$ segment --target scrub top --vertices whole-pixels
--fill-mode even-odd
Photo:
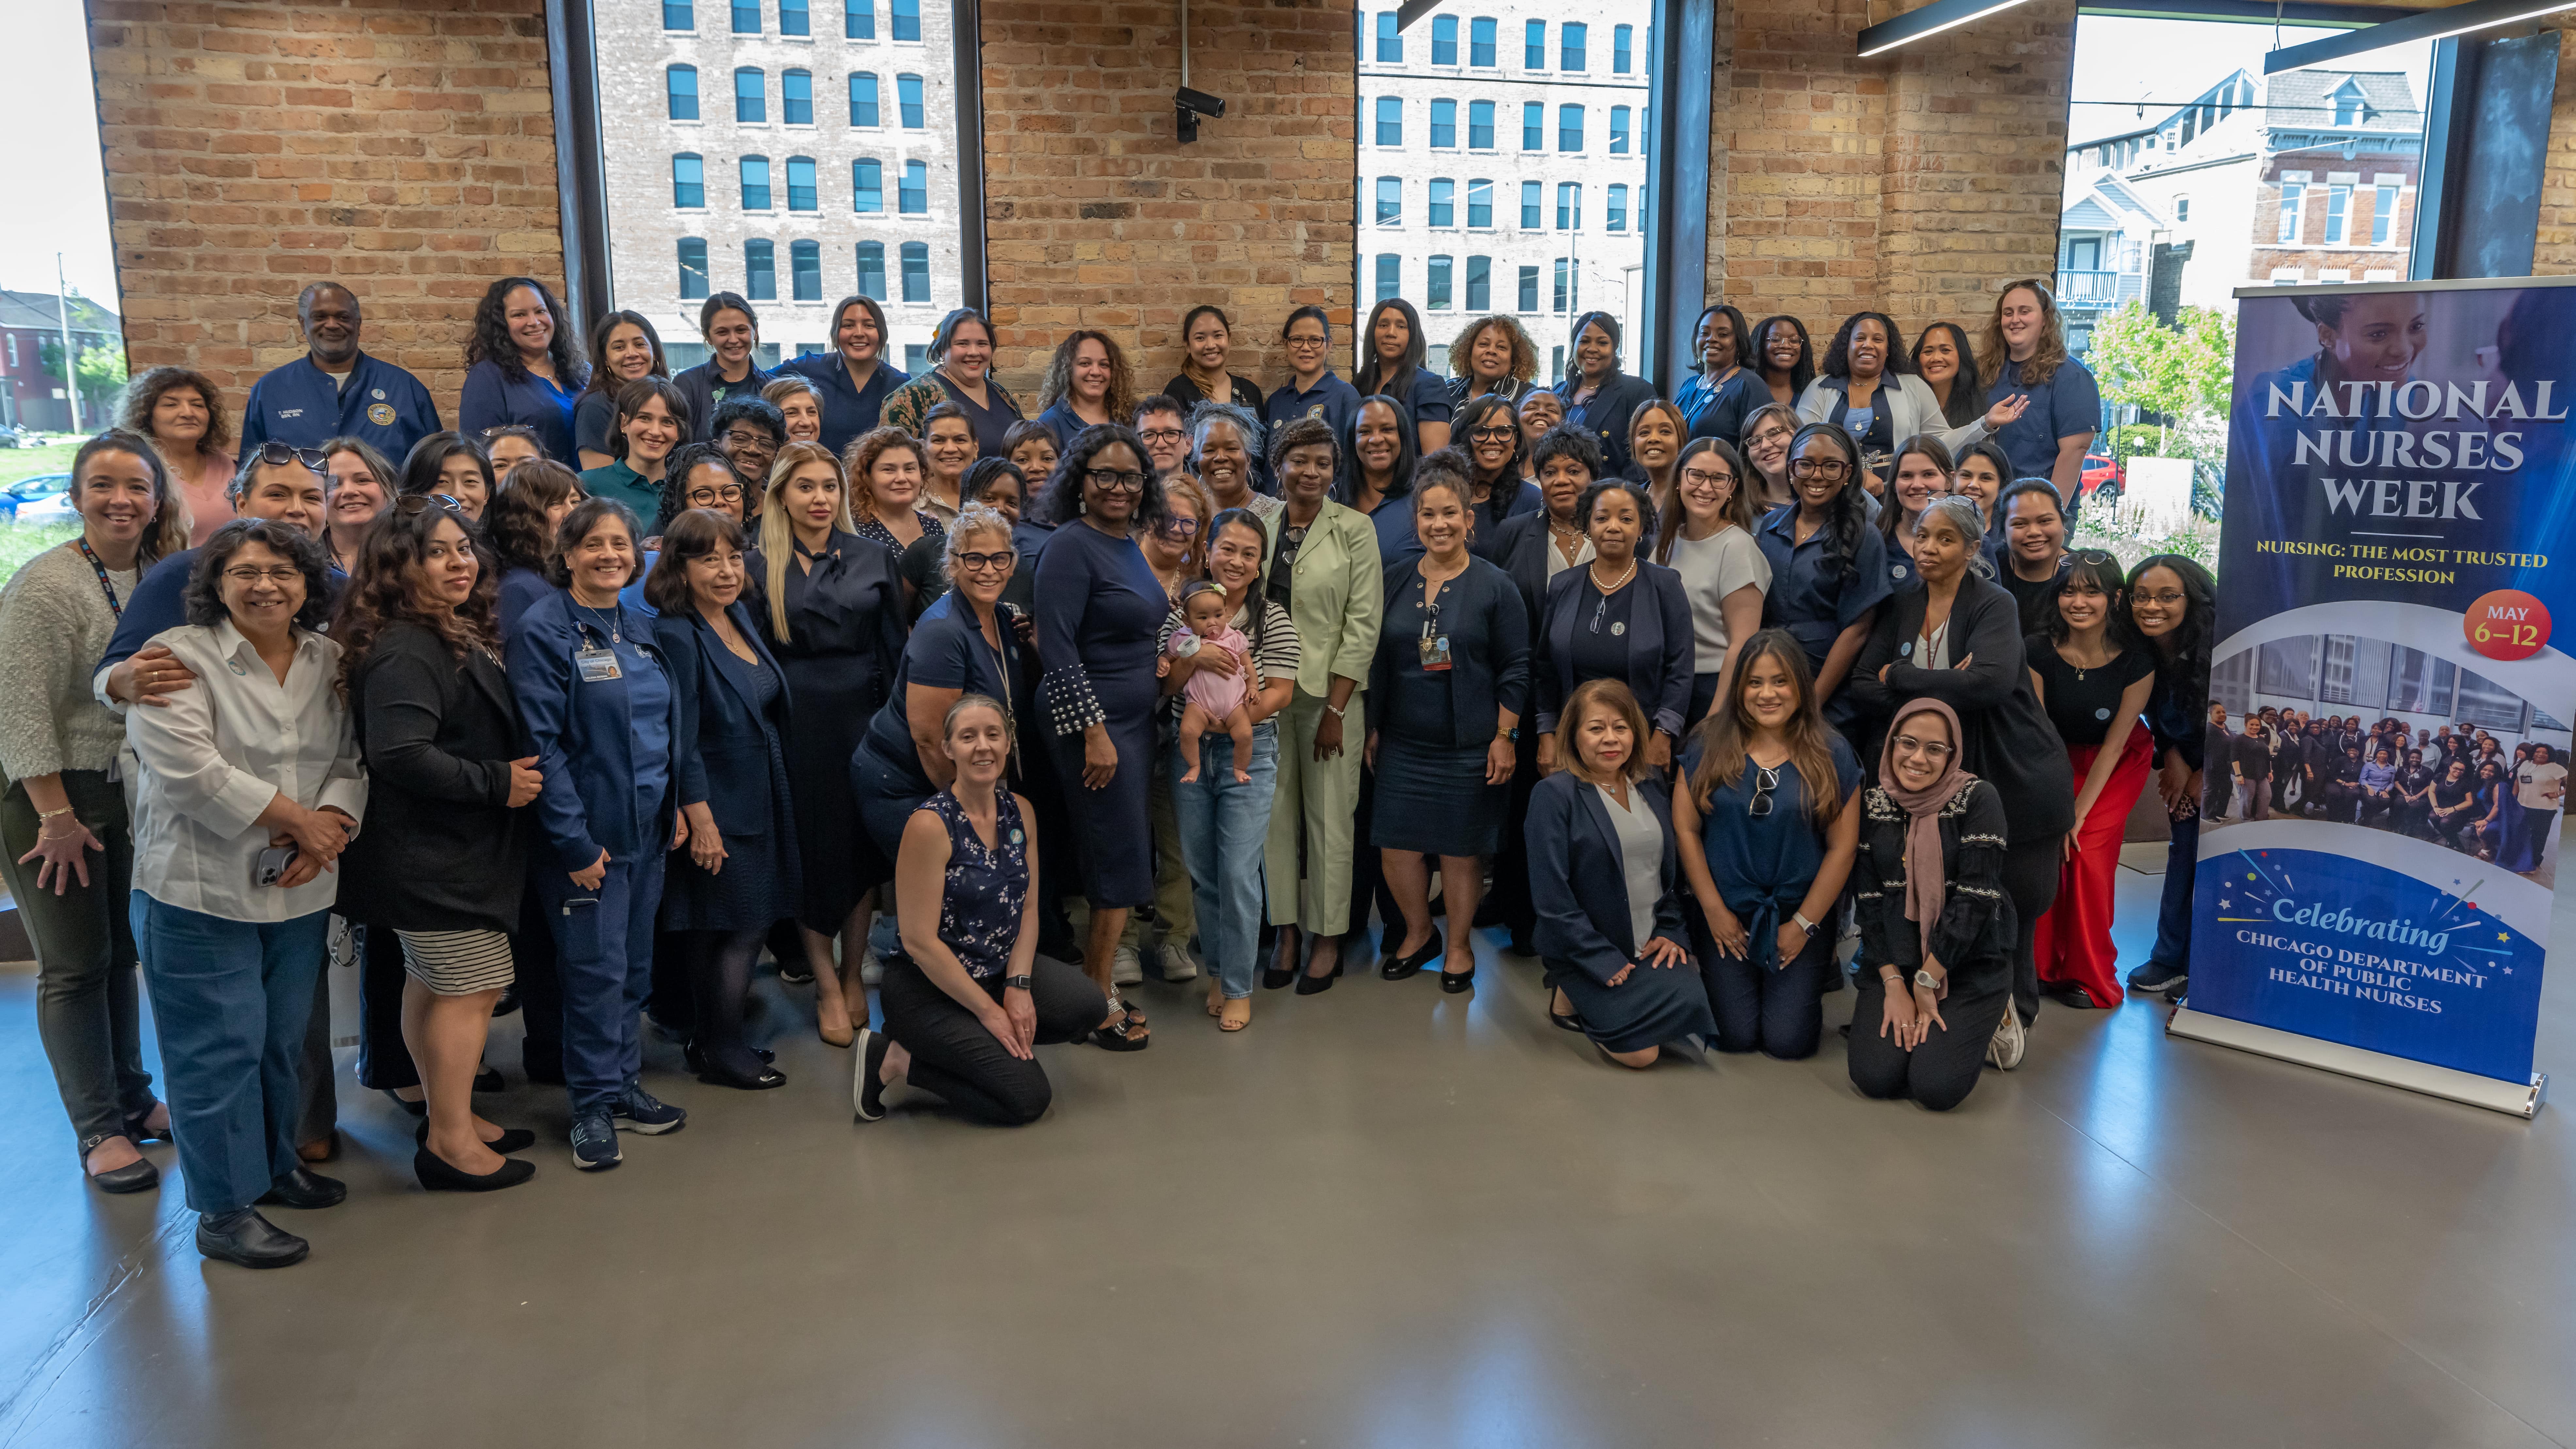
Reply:
[[[244,404],[240,456],[248,457],[270,439],[311,449],[334,437],[353,436],[377,449],[397,470],[420,437],[442,430],[439,415],[428,389],[406,370],[360,352],[344,381],[320,369],[308,355],[267,373],[254,384]]]
[[[661,484],[644,478],[621,459],[599,468],[582,471],[579,476],[584,494],[590,497],[608,497],[624,503],[635,512],[641,528],[648,534],[653,531],[659,515],[663,490]]]
[[[793,374],[813,384],[822,397],[821,443],[838,456],[855,437],[879,427],[887,398],[911,380],[908,373],[880,360],[864,388],[852,384],[844,357],[836,351],[802,355],[783,362],[771,376]]]
[[[1355,388],[1327,368],[1312,389],[1299,392],[1292,379],[1270,395],[1264,404],[1263,415],[1266,430],[1273,432],[1285,423],[1301,417],[1315,416],[1324,418],[1332,427],[1336,438],[1347,437],[1358,410],[1360,395]]]
[[[1796,505],[1784,505],[1763,518],[1755,538],[1772,570],[1772,587],[1765,597],[1764,625],[1787,629],[1807,651],[1812,665],[1820,666],[1840,634],[1894,594],[1885,540],[1874,528],[1864,527],[1860,532],[1855,575],[1847,585],[1841,577],[1838,564],[1827,560],[1824,544],[1830,530],[1820,527],[1802,543],[1795,542]]]
[[[2061,438],[2101,431],[2101,401],[2095,377],[2080,363],[2070,358],[2059,365],[2049,382],[2025,385],[2020,380],[2022,364],[2006,359],[1988,393],[1988,405],[2014,394],[2026,393],[2031,403],[2022,416],[1995,434],[1994,439],[2005,452],[2013,470],[2013,477],[2050,478]],[[2081,499],[2067,499],[2067,520],[2071,523]]]

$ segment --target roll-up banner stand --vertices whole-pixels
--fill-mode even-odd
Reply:
[[[2287,773],[2280,808],[2267,788],[2234,791],[2223,817],[2201,824],[2187,999],[2169,1022],[2171,1032],[2528,1117],[2545,1096],[2533,1056],[2576,708],[2576,659],[2555,646],[2553,621],[2576,613],[2576,277],[2241,289],[2211,680],[2233,756],[2266,706],[2334,724],[2260,747]]]

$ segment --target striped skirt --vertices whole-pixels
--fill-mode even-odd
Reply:
[[[456,931],[397,931],[406,972],[432,993],[441,996],[463,996],[504,989],[513,982],[514,968],[509,936],[494,930],[460,930]]]

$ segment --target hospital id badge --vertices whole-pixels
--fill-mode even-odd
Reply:
[[[1425,636],[1418,641],[1420,653],[1421,668],[1427,672],[1447,671],[1453,667],[1450,642],[1446,634],[1436,636]]]
[[[587,683],[605,682],[622,678],[622,672],[613,651],[603,647],[594,646],[576,651],[574,659],[581,681]]]

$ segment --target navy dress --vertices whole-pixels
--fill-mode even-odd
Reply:
[[[893,878],[892,864],[864,833],[848,785],[849,762],[869,719],[882,705],[902,648],[905,608],[894,553],[880,545],[836,529],[819,555],[794,545],[811,570],[788,563],[782,585],[789,630],[783,639],[774,633],[767,600],[751,600],[752,612],[796,705],[786,744],[803,870],[801,922],[820,932],[837,932],[863,893]],[[765,560],[755,552],[749,564],[754,582],[767,579]]]
[[[1486,784],[1487,755],[1504,708],[1526,717],[1530,652],[1527,613],[1513,581],[1491,563],[1471,557],[1466,572],[1444,584],[1428,608],[1418,559],[1397,564],[1386,572],[1384,621],[1368,685],[1378,745],[1369,842],[1379,848],[1457,856],[1491,855],[1499,850],[1509,786]],[[1425,668],[1424,639],[1446,640],[1449,668]]]
[[[1026,696],[1021,648],[1005,605],[999,622],[1000,650],[986,640],[967,600],[952,591],[930,604],[907,641],[887,699],[872,719],[849,765],[850,786],[868,834],[887,859],[896,859],[909,818],[938,788],[923,768],[910,726],[906,701],[910,687],[950,689],[1002,700],[1015,754],[1019,748],[1017,721]]]
[[[727,854],[718,873],[698,868],[687,845],[673,852],[666,874],[659,926],[666,931],[754,932],[798,915],[802,901],[801,868],[785,742],[792,734],[787,687],[777,662],[760,640],[749,609],[738,600],[727,612],[757,658],[749,664],[732,652],[697,613],[657,615],[653,635],[667,658],[680,701],[680,732],[673,751],[682,804],[707,804]]]
[[[1155,739],[1157,637],[1171,606],[1162,585],[1132,539],[1112,536],[1077,519],[1052,533],[1039,563],[1035,597],[1046,731],[1077,833],[1087,897],[1095,909],[1131,908],[1151,903],[1154,888],[1148,794]],[[1094,792],[1082,784],[1086,727],[1104,723],[1117,754],[1118,767],[1108,786]]]

